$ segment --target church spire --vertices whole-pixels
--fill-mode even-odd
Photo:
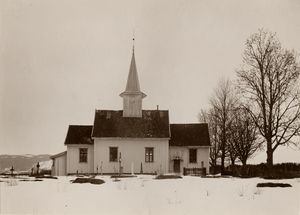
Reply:
[[[141,117],[142,115],[142,99],[147,96],[142,92],[141,93],[140,87],[137,70],[136,65],[135,57],[134,42],[134,37],[133,39],[133,43],[132,56],[129,71],[126,87],[124,92],[119,95],[123,98],[123,116],[126,117]]]
[[[133,49],[131,61],[128,77],[126,87],[125,92],[140,92],[140,88],[138,76],[136,65],[135,59],[134,46],[133,44]]]

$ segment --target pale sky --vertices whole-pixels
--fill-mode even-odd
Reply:
[[[241,57],[247,37],[262,27],[275,32],[285,48],[294,49],[300,54],[300,0],[257,0],[253,1],[230,0],[226,1],[208,0],[163,0],[152,1],[142,0],[113,1],[87,0],[0,0],[0,109],[0,154],[48,153],[53,154],[65,150],[64,142],[68,124],[92,124],[95,109],[122,109],[122,99],[118,96],[125,88],[132,50],[132,35],[135,34],[135,53],[141,88],[147,95],[144,101],[143,109],[155,109],[157,104],[162,109],[168,109],[171,123],[181,123],[198,122],[197,116],[200,109],[208,107],[208,100],[221,77],[234,78],[236,69],[241,65]],[[289,150],[285,148],[275,152],[274,161],[300,161],[300,150]],[[265,153],[256,157],[260,161],[265,161]]]

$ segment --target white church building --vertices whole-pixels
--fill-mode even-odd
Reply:
[[[146,95],[141,91],[136,66],[134,50],[133,50],[127,83],[125,91],[120,94],[123,100],[123,110],[96,110],[93,125],[70,125],[68,129],[65,141],[66,151],[52,156],[51,157],[53,161],[52,174],[57,175],[84,174],[102,174],[129,173],[157,174],[170,173],[187,174],[201,171],[204,175],[209,168],[209,149],[210,145],[208,129],[208,125],[204,123],[182,124],[170,124],[168,110],[142,110],[142,102]]]

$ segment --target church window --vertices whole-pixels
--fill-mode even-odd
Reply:
[[[112,162],[117,162],[118,160],[118,147],[110,147],[109,150],[109,161]]]
[[[152,147],[146,147],[145,150],[145,162],[154,162],[154,148]]]
[[[79,151],[79,161],[80,163],[84,163],[85,162],[86,164],[87,160],[87,156],[88,150],[87,148],[80,148]]]
[[[189,162],[192,163],[197,163],[197,149],[189,149]]]

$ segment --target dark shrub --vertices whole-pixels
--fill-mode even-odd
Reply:
[[[105,183],[103,180],[99,179],[92,178],[91,180],[90,178],[90,183],[93,184],[101,184]]]
[[[270,182],[266,183],[259,183],[258,182],[257,187],[292,187],[290,184],[286,183],[273,183]]]
[[[209,173],[212,174],[216,174],[221,173],[221,166],[219,165],[215,165],[217,166],[210,166],[209,169]]]
[[[136,175],[112,175],[111,178],[127,178],[138,177]]]
[[[40,175],[36,176],[36,178],[40,178],[53,179],[57,179],[59,178],[49,175]]]
[[[73,181],[71,182],[74,183],[86,183],[97,184],[101,184],[105,183],[104,181],[100,179],[90,178],[77,178]]]
[[[159,175],[154,178],[156,179],[182,179],[182,177],[178,175]]]
[[[270,170],[265,163],[260,163],[262,164],[253,165],[249,165],[243,166],[237,165],[236,164],[234,168],[228,168],[233,170],[232,172],[232,176],[247,178],[252,177],[259,177],[267,179],[284,179],[300,177],[300,164],[294,163],[287,163],[275,164]]]

